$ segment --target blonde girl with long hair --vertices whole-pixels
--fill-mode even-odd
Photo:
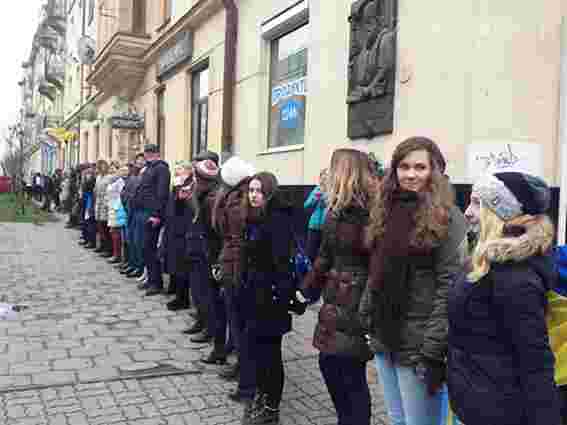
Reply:
[[[322,294],[323,301],[312,344],[320,351],[319,366],[337,413],[338,425],[369,425],[371,416],[371,401],[366,376],[366,364],[372,357],[358,317],[359,302],[368,277],[368,251],[363,237],[369,221],[369,205],[374,194],[371,190],[375,185],[375,168],[368,155],[353,149],[338,149],[332,155],[327,188],[328,202],[328,214],[322,229],[322,243],[312,271],[305,278],[302,288],[304,295],[313,300]]]
[[[449,295],[448,384],[452,409],[465,425],[483,425],[488,424],[511,425],[560,424],[557,390],[554,380],[554,357],[550,348],[545,315],[547,304],[546,293],[556,285],[557,276],[550,253],[554,235],[553,225],[545,214],[550,204],[550,194],[547,186],[540,178],[516,172],[505,172],[486,176],[475,183],[473,190],[480,198],[480,231],[479,240],[472,257],[472,271],[458,278],[451,288]]]

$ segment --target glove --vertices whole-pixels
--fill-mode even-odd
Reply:
[[[288,306],[288,311],[300,316],[304,314],[307,308],[308,304],[303,296],[299,290],[290,298]]]
[[[424,358],[419,361],[415,367],[415,372],[419,379],[426,385],[429,395],[434,395],[439,391],[445,380],[446,376],[446,368],[444,363],[442,362],[424,357]]]

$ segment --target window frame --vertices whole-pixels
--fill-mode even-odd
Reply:
[[[282,28],[269,39],[267,41],[269,45],[268,64],[268,95],[267,139],[267,151],[293,150],[300,149],[304,146],[305,142],[306,113],[307,105],[307,98],[308,92],[305,93],[305,101],[303,105],[303,113],[305,117],[303,120],[303,137],[300,143],[280,144],[272,142],[272,91],[275,85],[274,75],[278,61],[277,57],[279,45],[276,47],[275,43],[279,43],[280,40],[293,33],[304,28],[309,32],[309,20],[306,21],[300,20],[294,20],[291,26]],[[309,46],[306,47],[307,52],[305,76],[299,78],[305,78],[308,82],[309,74]],[[278,136],[275,141],[279,140]]]
[[[206,61],[192,68],[190,73],[191,85],[191,91],[190,102],[191,108],[190,112],[191,116],[191,139],[190,158],[191,160],[202,151],[208,149],[208,139],[209,107],[209,101],[210,95],[207,86],[207,95],[204,97],[200,97],[201,87],[201,74],[206,71],[208,74],[207,82],[209,81],[210,69],[208,61]],[[203,108],[205,112],[204,144],[201,144],[203,132]]]
[[[158,145],[161,155],[163,155],[166,141],[166,123],[165,104],[165,100],[166,86],[160,86],[155,90],[156,102],[156,144]]]

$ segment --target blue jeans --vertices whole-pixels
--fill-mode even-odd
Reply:
[[[446,405],[447,391],[446,386],[433,396],[429,395],[426,386],[417,376],[413,368],[401,365],[396,361],[395,354],[387,353],[378,353],[375,358],[376,367],[383,389],[384,397],[391,425],[444,425]]]
[[[145,216],[143,210],[135,209],[130,212],[131,218],[129,221],[128,228],[130,233],[129,238],[129,242],[132,248],[131,251],[132,255],[129,259],[131,267],[141,271],[144,267],[144,257],[143,253],[144,243],[145,219],[144,221]]]

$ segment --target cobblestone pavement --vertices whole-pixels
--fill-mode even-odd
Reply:
[[[64,229],[62,221],[44,225],[0,223],[0,302],[24,304],[30,308],[20,313],[18,321],[0,321],[0,424],[11,425],[98,425],[113,424],[144,425],[239,424],[243,407],[229,401],[224,395],[236,386],[217,378],[215,367],[203,367],[197,360],[212,348],[207,345],[191,343],[181,332],[192,321],[185,312],[171,313],[163,305],[170,299],[163,296],[146,298],[137,290],[135,281],[124,278],[102,259],[77,245],[78,232]],[[281,411],[281,424],[336,424],[333,408],[318,369],[316,352],[311,346],[311,336],[316,316],[313,310],[295,320],[294,331],[285,337],[286,385]],[[373,404],[373,420],[375,424],[385,424],[383,401],[373,373],[369,366]]]

